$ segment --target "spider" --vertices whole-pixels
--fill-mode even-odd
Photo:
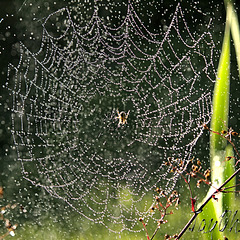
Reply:
[[[130,110],[127,112],[127,114],[123,111],[119,113],[118,109],[117,111],[118,117],[117,115],[116,119],[119,119],[118,128],[121,124],[124,125],[127,121],[127,120]]]

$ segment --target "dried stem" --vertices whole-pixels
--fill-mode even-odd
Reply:
[[[240,172],[240,168],[234,172],[234,174],[227,179],[220,187],[216,189],[216,191],[207,198],[204,203],[200,206],[198,210],[194,212],[194,215],[192,217],[182,230],[178,235],[179,236],[175,239],[180,239],[181,237],[187,230],[191,224],[195,219],[198,215],[200,213],[201,213],[206,204],[210,201],[215,194],[221,192],[222,188],[229,182]]]
[[[155,230],[150,240],[154,240],[153,239],[155,236],[160,227],[159,225]]]

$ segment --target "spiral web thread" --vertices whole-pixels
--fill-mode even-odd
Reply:
[[[20,46],[20,60],[17,66],[9,65],[7,88],[12,98],[12,133],[19,160],[21,164],[23,177],[37,186],[41,186],[53,196],[62,199],[83,216],[97,223],[101,223],[117,233],[123,230],[140,231],[139,218],[148,214],[147,196],[152,194],[157,186],[167,192],[172,191],[178,178],[178,174],[171,173],[165,164],[168,157],[181,158],[185,166],[191,156],[192,150],[202,132],[201,122],[209,123],[211,113],[211,93],[209,89],[213,84],[215,77],[213,62],[214,46],[208,24],[203,34],[191,33],[187,23],[184,19],[184,13],[179,3],[170,24],[162,33],[151,33],[144,25],[129,1],[126,7],[126,14],[117,27],[110,26],[111,18],[107,21],[100,17],[97,6],[93,9],[91,18],[81,25],[75,20],[73,8],[63,8],[49,15],[44,22],[41,46],[38,52],[31,52],[21,41]],[[119,124],[117,110],[129,113],[126,124]]]

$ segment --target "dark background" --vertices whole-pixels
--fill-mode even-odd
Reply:
[[[38,50],[41,42],[42,26],[41,28],[42,19],[57,9],[72,4],[67,1],[33,1],[31,6],[30,1],[10,0],[0,0],[0,63],[1,69],[0,74],[1,78],[0,83],[0,151],[0,164],[1,168],[0,177],[0,185],[4,187],[4,197],[2,200],[2,205],[15,202],[27,207],[28,212],[24,214],[14,213],[16,218],[26,221],[37,222],[39,217],[45,215],[46,217],[56,213],[56,208],[58,213],[66,212],[67,206],[63,204],[60,200],[49,198],[48,194],[42,189],[33,186],[28,182],[22,178],[20,163],[16,160],[16,152],[12,148],[13,144],[11,134],[11,113],[9,107],[9,93],[2,87],[6,81],[9,61],[15,65],[18,61],[18,42],[23,41],[26,46],[33,52]],[[150,31],[161,31],[160,28],[164,23],[168,24],[176,7],[176,1],[171,1],[156,1],[151,4],[147,1],[140,1],[140,3],[134,3],[140,17]],[[203,18],[202,14],[194,15],[194,19],[198,19],[199,22],[213,18],[212,27],[212,33],[216,46],[216,56],[215,63],[217,68],[218,61],[218,57],[220,53],[224,30],[225,16],[225,10],[223,2],[217,0],[212,1],[201,1],[195,6],[207,15]],[[230,119],[229,126],[233,127],[237,132],[240,128],[239,124],[240,110],[239,95],[240,87],[237,68],[237,64],[235,58],[234,48],[232,46],[231,80]],[[202,136],[197,145],[195,151],[201,159],[208,163],[208,132]],[[199,25],[192,21],[191,11],[185,18],[191,29],[199,28]],[[182,6],[187,9],[189,4],[193,4],[192,1],[183,1]],[[67,213],[62,222],[70,221]],[[102,7],[102,14],[103,18],[108,14]],[[89,2],[89,12],[95,3]],[[56,218],[62,218],[62,214],[56,214]],[[107,5],[107,2],[102,1],[102,6]],[[239,2],[236,6],[237,11],[239,11]]]

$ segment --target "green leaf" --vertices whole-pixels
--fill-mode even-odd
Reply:
[[[236,187],[234,187],[227,190],[228,191],[232,191],[234,192],[221,194],[223,195],[223,206],[224,210],[233,210],[235,203],[235,195],[234,190],[235,192],[236,191]],[[230,177],[235,171],[235,163],[234,158],[232,158],[232,159],[226,162],[224,172],[224,181]],[[232,145],[229,144],[226,148],[226,157],[229,156],[234,156],[234,153]],[[225,185],[225,188],[235,186],[236,184],[236,178],[233,178],[229,183]]]
[[[232,5],[228,5],[227,10],[227,18],[223,43],[222,50],[219,63],[217,77],[214,90],[213,99],[213,113],[211,123],[211,130],[221,132],[224,128],[226,131],[228,121],[229,103],[230,76],[230,27],[232,7],[229,7]],[[226,144],[226,140],[220,136],[212,133],[210,137],[210,145],[211,149],[210,150],[211,160],[215,157],[215,152],[225,150]]]
[[[203,212],[199,214],[198,221],[199,226],[200,229],[204,227],[204,223],[206,223],[205,228],[205,229],[201,231],[203,232],[201,240],[202,239],[223,239],[223,236],[221,232],[220,233],[217,225],[214,229],[215,230],[210,231],[216,221],[218,221],[219,218],[217,218],[216,208],[215,208],[213,200],[210,200],[206,206],[204,207]],[[211,223],[211,219],[213,219],[213,220]],[[209,224],[212,223],[211,225]]]
[[[233,8],[230,2],[227,5],[227,16],[223,41],[222,50],[219,62],[217,76],[213,96],[213,113],[211,123],[211,129],[214,131],[220,132],[223,130],[227,130],[229,107],[229,100],[230,78],[230,26],[232,15]],[[211,195],[223,182],[225,178],[224,168],[223,164],[225,160],[225,149],[228,142],[218,134],[210,133],[210,163],[212,171],[211,180],[213,187],[210,188],[208,193],[206,197],[203,201]],[[220,200],[216,201],[211,201],[204,207],[203,211],[199,216],[200,221],[213,219],[217,221],[222,213],[223,208],[222,207],[223,201],[222,194],[218,196]],[[214,231],[208,234],[204,234],[204,237],[208,239],[222,239],[222,234],[218,231]]]
[[[230,76],[230,25],[232,16],[233,8],[231,3],[227,3],[227,16],[224,36],[222,50],[219,63],[217,77],[214,90],[213,99],[213,113],[211,123],[211,128],[213,131],[220,132],[223,130],[227,130],[228,121],[229,103]],[[209,194],[222,184],[225,178],[224,175],[225,147],[226,149],[227,142],[224,138],[217,134],[211,133],[210,136],[210,162],[212,171],[211,180],[214,189],[210,189]],[[223,199],[221,194],[217,203],[215,201],[214,205],[216,209],[215,211],[219,217],[222,213],[222,203]]]
[[[239,73],[239,79],[240,77],[240,29],[239,25],[238,18],[237,14],[235,10],[233,10],[232,13],[231,26],[230,24],[232,38],[233,38],[234,45],[237,61]]]

